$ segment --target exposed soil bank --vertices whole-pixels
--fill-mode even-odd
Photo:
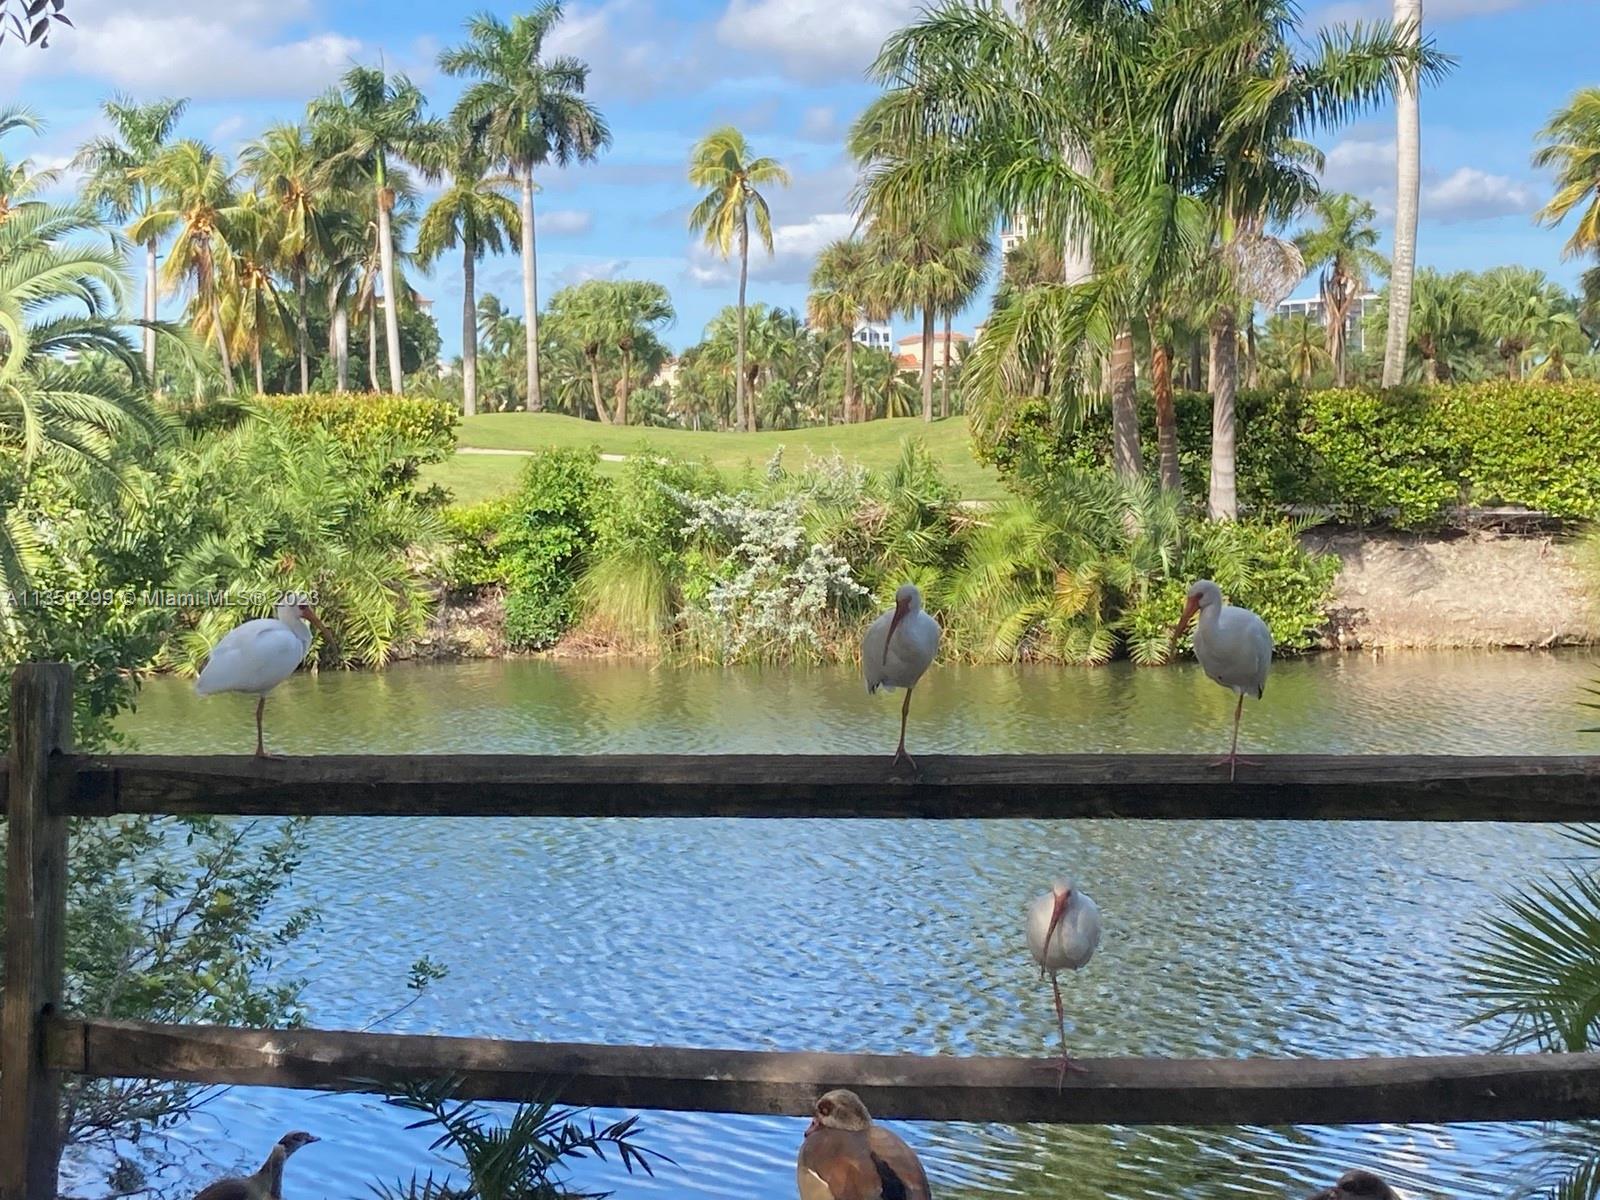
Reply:
[[[1304,539],[1308,547],[1337,554],[1344,564],[1336,580],[1330,647],[1446,649],[1453,648],[1518,647],[1538,648],[1593,643],[1600,639],[1600,614],[1577,567],[1570,542],[1547,535],[1515,535],[1478,531],[1425,535],[1320,529],[1309,532]]]
[[[1547,648],[1600,642],[1600,606],[1591,599],[1569,543],[1548,535],[1517,535],[1480,531],[1421,535],[1318,528],[1304,535],[1308,547],[1340,556],[1343,566],[1336,580],[1332,620],[1325,644],[1330,649]],[[500,595],[491,592],[466,604],[441,604],[425,637],[400,657],[434,659],[501,657],[508,653],[503,634],[503,604]],[[549,653],[562,657],[605,657],[615,652],[613,646],[575,634]]]

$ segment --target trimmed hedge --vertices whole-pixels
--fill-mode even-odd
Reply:
[[[440,462],[455,450],[459,414],[453,405],[444,401],[387,394],[344,394],[314,393],[308,394],[262,396],[257,401],[267,410],[285,415],[294,427],[321,426],[350,447],[366,446],[379,439],[400,439],[417,449],[417,462]]]
[[[1237,395],[1238,484],[1241,503],[1257,509],[1294,505],[1328,506],[1339,519],[1362,523],[1382,520],[1402,529],[1438,525],[1456,504],[1520,506],[1567,520],[1600,519],[1600,383],[1534,383],[1493,380],[1479,383],[1402,389],[1381,393],[1357,389],[1271,392],[1244,390]],[[1042,401],[1025,402],[1003,444],[978,451],[1006,474],[1032,457],[1045,466],[1104,464],[1110,459],[1109,415],[1102,406],[1075,429],[1059,433]],[[1206,495],[1209,466],[1210,400],[1204,393],[1182,392],[1175,397],[1185,491],[1199,499]],[[1154,474],[1156,449],[1153,403],[1142,397],[1143,450]]]

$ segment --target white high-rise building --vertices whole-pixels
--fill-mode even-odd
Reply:
[[[1358,352],[1364,351],[1364,319],[1369,307],[1381,300],[1378,293],[1369,291],[1357,297],[1346,319],[1346,344],[1349,349]],[[1284,300],[1275,307],[1275,315],[1282,317],[1302,314],[1318,325],[1326,325],[1325,306],[1320,295],[1308,298]]]
[[[890,352],[893,345],[893,331],[890,323],[869,321],[863,318],[857,322],[852,338],[858,344]]]

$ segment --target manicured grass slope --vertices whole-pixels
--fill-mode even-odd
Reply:
[[[616,428],[555,414],[502,413],[477,416],[463,420],[460,437],[461,447],[529,451],[551,446],[595,446],[605,455],[656,453],[707,462],[731,477],[749,466],[760,468],[781,445],[788,467],[802,466],[810,455],[825,456],[834,453],[878,471],[895,463],[905,439],[919,436],[942,465],[946,477],[965,499],[993,499],[1002,493],[996,473],[972,460],[966,421],[959,416],[927,425],[914,417],[861,424],[748,434],[639,427]],[[428,479],[450,488],[460,503],[471,503],[513,488],[526,460],[520,455],[459,454],[428,472]],[[620,469],[620,463],[601,462],[607,473]]]

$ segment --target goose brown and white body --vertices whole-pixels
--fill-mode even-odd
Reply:
[[[302,1147],[317,1142],[318,1138],[303,1131],[295,1131],[287,1134],[275,1144],[261,1168],[250,1176],[229,1177],[213,1182],[196,1195],[195,1200],[282,1200],[282,1178],[284,1165],[289,1157]]]
[[[941,637],[940,625],[923,610],[921,592],[914,584],[904,584],[897,590],[895,607],[881,614],[871,625],[864,636],[861,649],[864,679],[869,693],[900,688],[905,690],[899,742],[893,760],[897,764],[903,762],[915,769],[915,764],[905,750],[905,738],[912,690],[936,658]]]
[[[1309,1200],[1401,1200],[1399,1194],[1383,1180],[1373,1173],[1360,1169],[1347,1172],[1331,1187],[1312,1196]]]
[[[816,1102],[813,1119],[802,1143],[796,1170],[800,1200],[930,1200],[931,1193],[927,1177],[914,1151],[897,1134],[874,1123],[863,1102],[851,1091],[840,1089],[828,1092]]]

